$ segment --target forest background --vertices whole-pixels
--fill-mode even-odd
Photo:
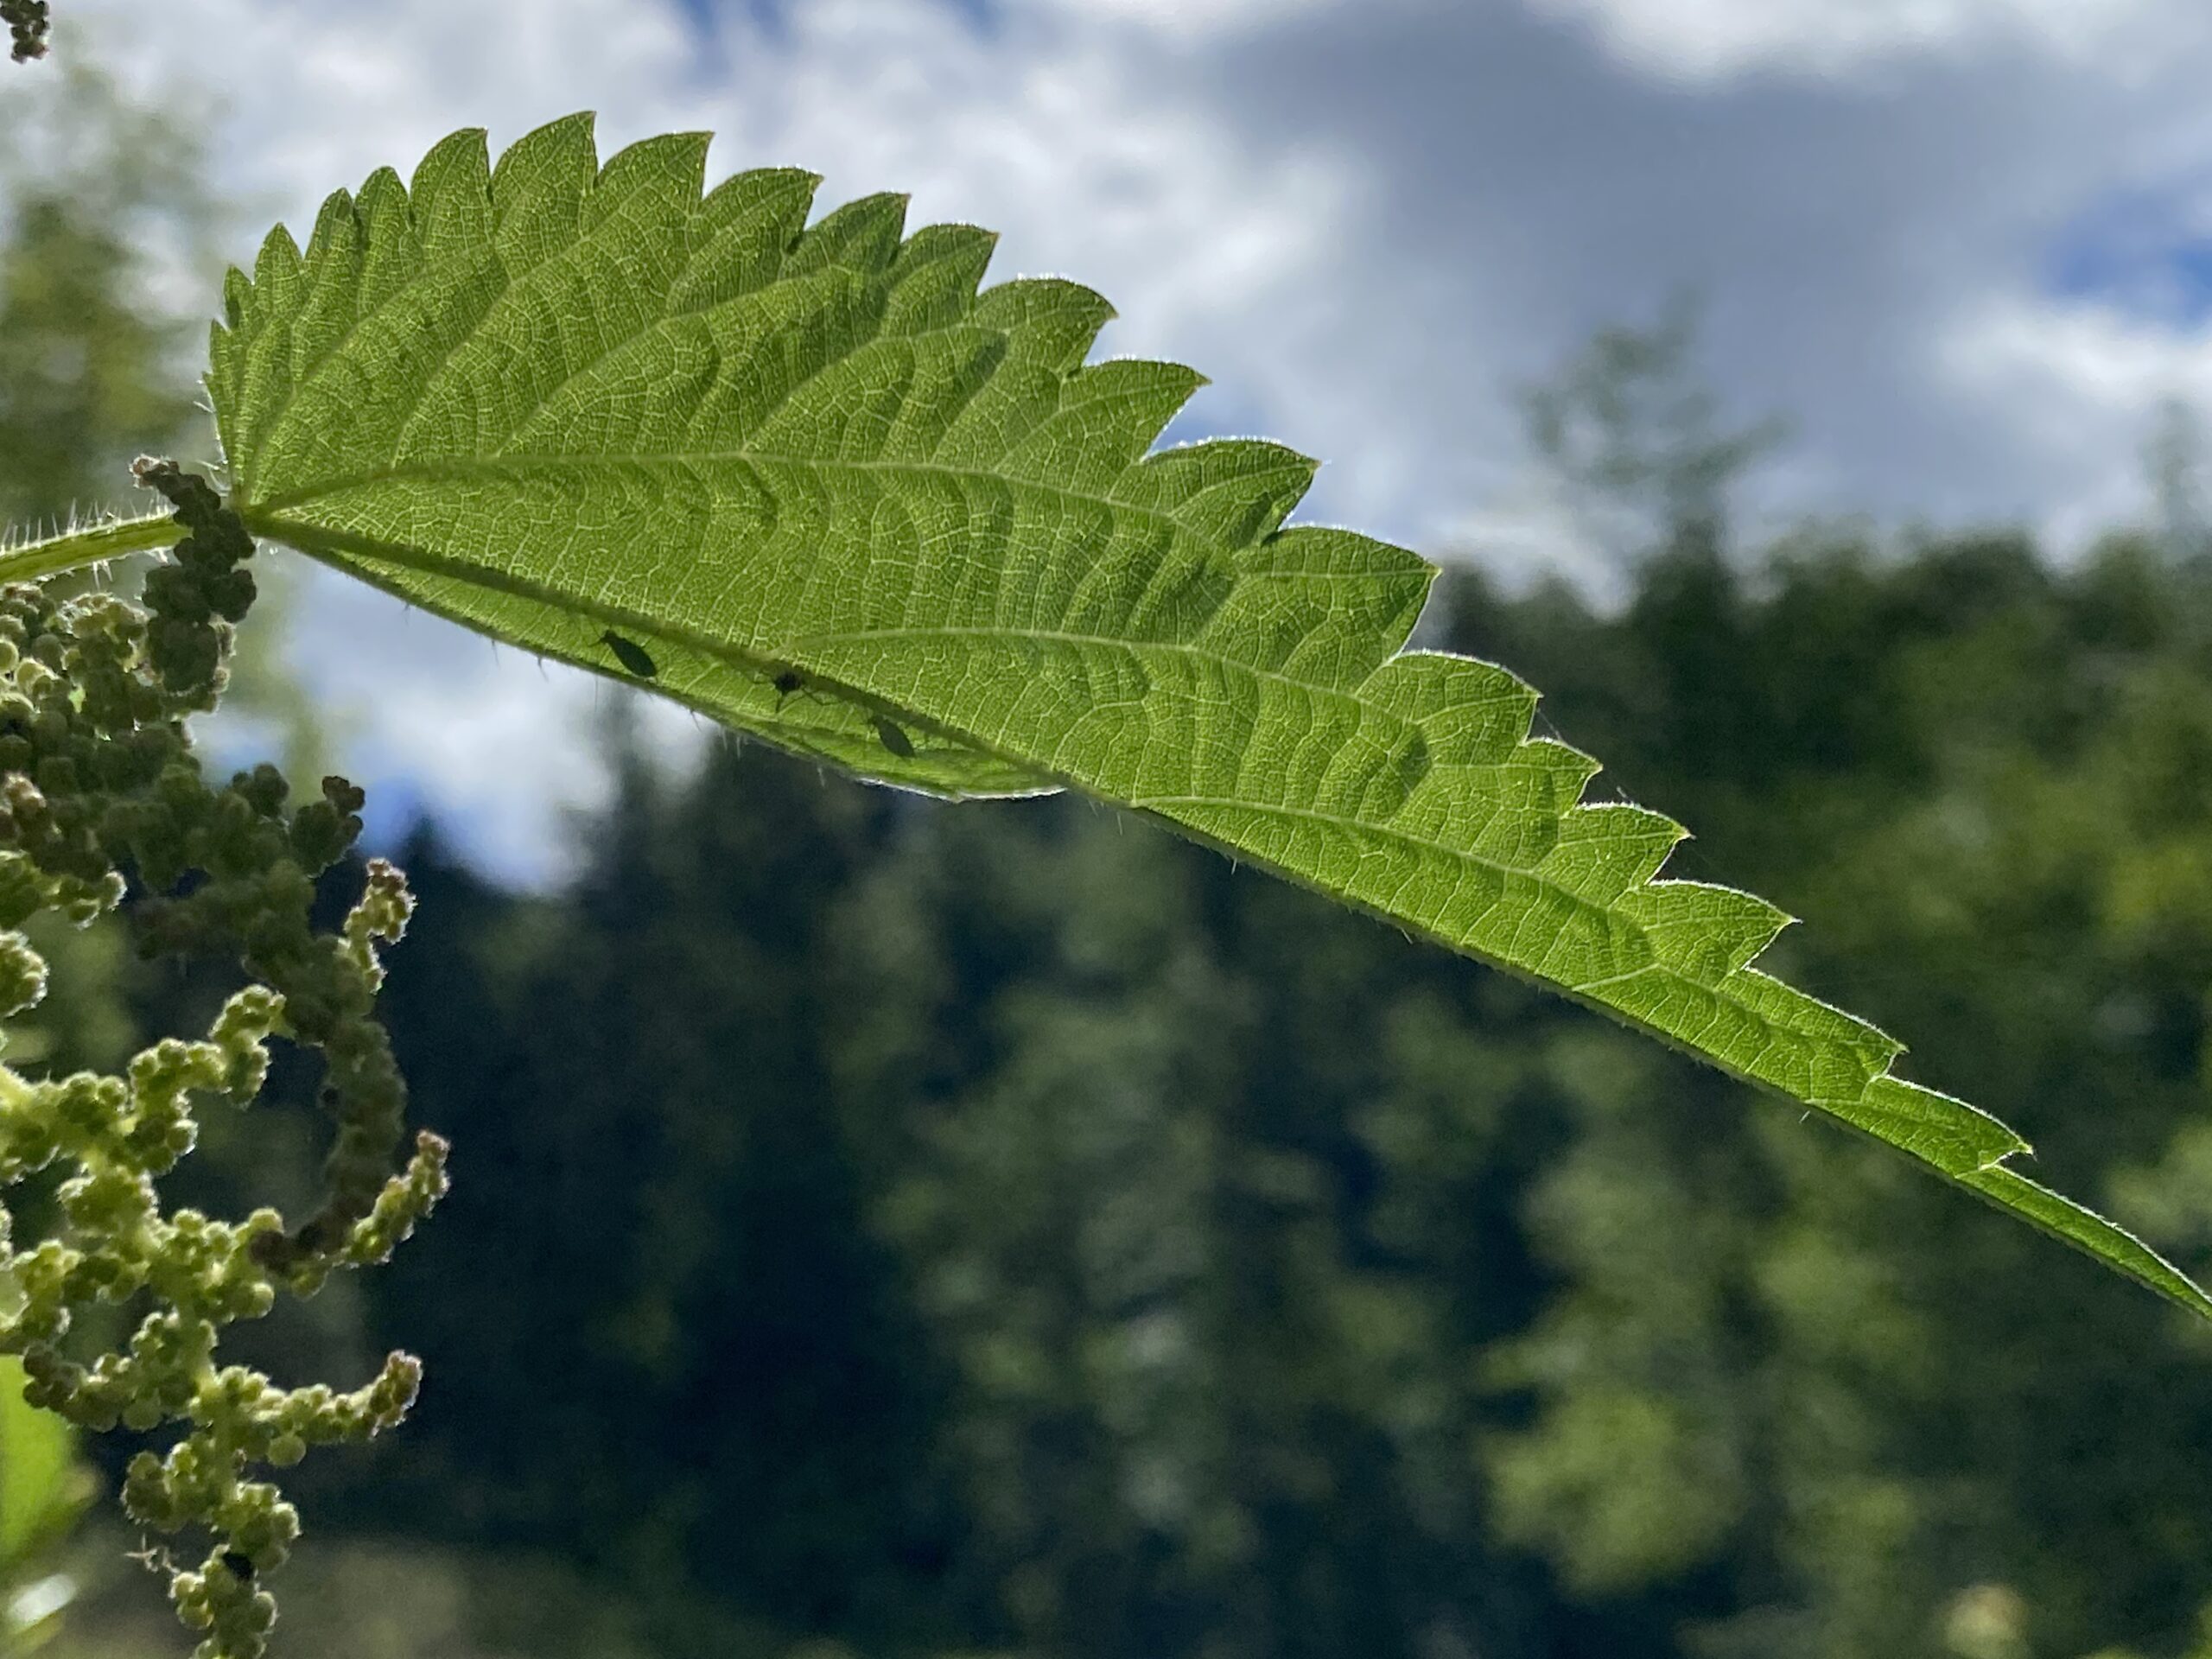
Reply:
[[[456,1143],[454,1196],[399,1259],[242,1344],[277,1375],[364,1375],[388,1344],[423,1353],[430,1377],[416,1421],[371,1453],[317,1459],[298,1483],[314,1540],[288,1574],[286,1646],[332,1659],[2172,1659],[2212,1652],[2212,1342],[2174,1313],[1901,1166],[1556,1001],[1079,801],[945,809],[718,741],[675,765],[612,685],[596,725],[618,786],[570,830],[575,874],[546,887],[501,886],[422,821],[397,849],[423,900],[386,999],[420,1116]],[[2063,563],[2017,530],[1915,535],[1816,524],[1751,534],[1733,503],[1774,434],[1728,425],[1700,391],[1687,314],[1599,337],[1529,401],[1530,429],[1563,489],[1623,534],[1609,594],[1454,563],[1428,623],[1433,643],[1504,661],[1543,690],[1551,728],[1607,761],[1603,783],[1697,830],[1677,868],[1750,887],[1808,919],[1775,953],[1785,976],[1914,1038],[1916,1071],[2019,1124],[2069,1183],[2201,1273],[2212,1261],[2212,554],[2190,418],[2169,410],[2151,442],[2139,513]],[[119,496],[130,454],[209,448],[191,378],[198,308],[170,299],[227,212],[200,194],[190,124],[131,106],[79,60],[69,130],[10,146],[0,205],[0,518],[27,526]],[[202,1024],[226,987],[140,969],[104,930],[59,943],[62,989],[33,1035],[44,1065],[111,1064],[147,1033]],[[54,1652],[128,1659],[175,1645],[156,1584],[122,1557],[135,1540],[94,1520],[67,1548],[81,1589]],[[208,736],[219,755],[274,743],[308,776],[336,745],[283,665],[282,604],[255,616],[237,715]],[[315,1117],[299,1103],[212,1147],[198,1190],[226,1210],[312,1182]]]

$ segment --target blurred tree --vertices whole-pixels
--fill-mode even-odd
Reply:
[[[1772,417],[1732,429],[1723,422],[1720,400],[1697,366],[1703,306],[1695,295],[1676,295],[1650,327],[1615,324],[1601,329],[1548,380],[1523,391],[1522,400],[1529,435],[1541,462],[1553,474],[1571,512],[1582,522],[1585,537],[1622,562],[1639,561],[1653,549],[1695,542],[1715,545],[1726,532],[1732,492],[1748,469],[1783,439],[1788,425]]]
[[[2154,507],[2153,526],[2170,557],[2182,558],[2212,551],[2212,516],[2208,516],[2204,473],[2206,460],[2202,423],[2193,404],[2177,397],[2161,403],[2143,456]]]
[[[209,238],[219,221],[192,120],[134,105],[77,50],[67,50],[10,82],[10,117],[0,133],[0,523],[22,534],[108,506],[144,511],[130,486],[126,463],[139,452],[206,454],[213,435],[193,391],[200,330],[183,321],[171,294],[202,288],[210,267]]]
[[[212,189],[201,134],[208,125],[205,110],[136,104],[64,30],[64,50],[8,86],[16,108],[0,135],[0,533],[22,534],[98,511],[144,512],[148,503],[130,481],[128,461],[144,452],[212,460],[214,434],[198,393],[206,326],[197,309],[221,267],[216,247],[230,214]],[[263,591],[254,625],[242,638],[223,715],[209,735],[214,749],[227,753],[274,734],[290,776],[314,779],[329,770],[325,727],[283,657],[284,613],[296,601],[299,575],[292,555],[264,549],[256,570]]]
[[[647,1603],[664,1651],[751,1651],[732,1630],[750,1618],[868,1636],[931,1626],[950,1539],[927,1457],[937,1367],[855,1189],[858,1157],[830,1095],[824,1046],[838,1014],[823,923],[842,887],[885,830],[887,797],[821,788],[808,770],[745,766],[717,749],[694,784],[675,791],[632,749],[620,758],[616,805],[588,834],[593,859],[577,887],[557,901],[515,900],[482,885],[424,838],[404,853],[422,908],[389,992],[399,1052],[425,1114],[459,1148],[451,1205],[394,1268],[384,1318],[423,1353],[436,1381],[362,1506],[385,1524],[486,1548],[556,1552],[617,1594]]]
[[[1942,1652],[1942,1608],[1978,1583],[2009,1586],[2024,1598],[2036,1654],[2082,1654],[2118,1633],[2171,1645],[2205,1592],[2209,1523],[2195,1465],[2212,1440],[2212,1353],[2148,1307],[2101,1295],[2030,1241],[2004,1240],[1929,1184],[1911,1181],[1688,1069],[1622,1051],[1600,1082],[1572,1090],[1576,1143],[1530,1193],[1536,1239],[1567,1279],[1527,1336],[1501,1350],[1493,1375],[1535,1403],[1531,1424],[1494,1442],[1502,1522],[1592,1592],[1673,1583],[1694,1652],[1848,1656]],[[2212,702],[2212,597],[2201,567],[2122,540],[2061,575],[2017,542],[1967,539],[1883,567],[1853,547],[1789,547],[1744,577],[1692,550],[1655,561],[1619,619],[1595,615],[1556,592],[1523,607],[1461,582],[1458,637],[1554,686],[1553,716],[1567,737],[1618,756],[1630,791],[1699,825],[1698,861],[1776,896],[1811,924],[1778,946],[1791,974],[1923,1044],[1944,1068],[1929,1081],[1967,1087],[2028,1128],[2057,1170],[2135,1172],[2113,1196],[2170,1246],[2212,1237],[2179,1193],[2202,1136],[2167,1128],[2202,1118],[2210,912],[2196,899],[2212,859],[2202,803]],[[1638,722],[1620,699],[1634,675],[1659,689],[1664,709],[1720,674],[1728,652],[1728,715]],[[1661,626],[1659,601],[1692,577],[1716,626]]]
[[[1376,1237],[1365,1210],[1377,1141],[1426,1122],[1441,1055],[1427,1043],[1468,986],[1465,974],[1355,921],[1334,926],[1295,897],[1278,911],[1272,890],[1142,825],[1071,802],[1002,814],[923,814],[844,908],[865,1015],[840,1053],[849,1098],[872,1104],[884,1227],[912,1268],[918,1300],[959,1366],[948,1435],[976,1520],[969,1573],[996,1591],[997,1628],[1025,1652],[1085,1655],[1407,1655],[1475,1636],[1468,1618],[1486,1597],[1483,1560],[1465,1554],[1474,1513],[1461,1445],[1465,1395],[1442,1328],[1452,1305],[1396,1251],[1433,1241]]]

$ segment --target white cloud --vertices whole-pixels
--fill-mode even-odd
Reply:
[[[2014,410],[2014,436],[2054,494],[2051,533],[2076,541],[2140,513],[2145,494],[2140,448],[2149,440],[2154,412],[2170,403],[2212,410],[2212,327],[2183,326],[2135,315],[2101,303],[2059,302],[2030,293],[1993,295],[1960,319],[1941,343],[1940,372],[1974,402]]]
[[[1075,18],[1127,23],[1178,43],[1213,42],[1264,26],[1274,27],[1361,0],[1047,0]],[[1367,4],[1390,4],[1393,0],[1363,0]]]
[[[228,107],[217,152],[232,184],[273,196],[279,213],[303,219],[332,188],[355,183],[377,165],[408,166],[444,134],[461,125],[489,125],[507,136],[579,107],[606,107],[641,130],[664,125],[655,115],[683,111],[696,45],[674,7],[620,0],[327,0],[307,6],[273,0],[106,0],[86,12],[101,59],[156,96],[178,79],[216,92]]]
[[[1623,59],[1662,75],[1702,81],[1762,69],[1819,76],[1850,73],[1916,55],[1967,54],[2019,47],[2107,68],[2124,64],[2141,65],[2188,24],[2195,0],[1534,0],[1540,10],[1589,25]]]

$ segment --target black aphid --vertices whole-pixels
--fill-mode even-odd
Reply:
[[[232,1549],[224,1551],[221,1558],[223,1564],[240,1580],[251,1580],[255,1574],[255,1567],[251,1559],[239,1551]]]
[[[639,644],[610,630],[602,632],[601,641],[607,645],[624,669],[638,677],[650,679],[657,677],[658,669],[653,658]]]
[[[884,747],[893,754],[901,759],[911,758],[916,753],[912,741],[901,728],[885,716],[873,716],[874,730]]]

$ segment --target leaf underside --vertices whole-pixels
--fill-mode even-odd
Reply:
[[[995,238],[969,226],[904,230],[904,197],[865,197],[807,224],[817,179],[787,168],[746,172],[704,193],[705,136],[652,138],[599,163],[588,117],[532,132],[492,166],[480,131],[441,143],[406,184],[388,169],[324,204],[304,254],[281,227],[227,287],[208,376],[238,505],[254,531],[499,639],[652,688],[766,741],[880,780],[951,796],[1014,795],[1069,786],[1135,810],[1464,953],[1541,982],[1871,1135],[2202,1314],[2212,1300],[2138,1240],[2005,1166],[2026,1144],[1988,1114],[1892,1075],[1895,1040],[1750,965],[1789,919],[1758,897],[1657,876],[1682,829],[1633,804],[1580,803],[1597,762],[1529,732],[1536,694],[1498,666],[1405,646],[1435,571],[1411,552],[1340,529],[1283,525],[1315,466],[1286,448],[1248,439],[1152,448],[1202,377],[1170,363],[1084,360],[1111,308],[1075,283],[1020,279],[977,291]]]

